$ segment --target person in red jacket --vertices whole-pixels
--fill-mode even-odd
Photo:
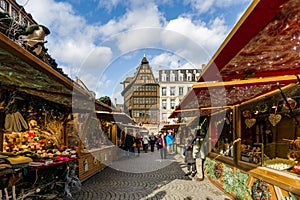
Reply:
[[[167,148],[165,136],[165,133],[159,133],[157,141],[157,146],[160,152],[161,158],[162,159],[166,159],[167,157]]]
[[[141,135],[137,135],[135,139],[136,146],[138,154],[139,157],[140,155],[140,148],[142,145],[142,139]]]

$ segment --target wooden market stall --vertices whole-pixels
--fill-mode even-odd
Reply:
[[[129,129],[140,130],[140,127],[134,126],[134,122],[129,116],[124,113],[114,111],[113,107],[108,107],[98,102],[98,108],[94,111],[90,113],[79,113],[74,121],[77,126],[75,132],[77,132],[76,137],[80,136],[82,143],[82,148],[80,148],[79,153],[80,158],[79,163],[79,179],[83,181],[97,173],[105,167],[111,164],[115,160],[124,155],[121,151],[122,142],[125,137],[125,129]]]
[[[269,199],[300,198],[299,149],[299,88],[299,40],[299,1],[295,0],[279,1],[262,0],[253,2],[205,68],[200,76],[198,83],[193,86],[193,91],[187,94],[179,106],[170,117],[205,116],[209,122],[209,127],[207,131],[207,140],[210,152],[206,160],[206,176],[222,190],[234,198],[245,199]]]
[[[78,93],[78,98],[86,98],[86,93],[77,86],[64,74],[48,65],[35,55],[25,49],[6,36],[0,33],[0,54],[1,60],[0,65],[1,69],[0,76],[0,160],[1,167],[0,169],[1,183],[1,198],[12,199],[34,196],[40,196],[40,198],[53,198],[57,195],[64,194],[65,186],[56,184],[61,181],[67,183],[64,178],[67,176],[71,179],[76,177],[71,175],[76,169],[76,164],[78,157],[76,150],[66,148],[66,142],[65,127],[66,121],[71,117],[72,95],[73,90]]]
[[[65,178],[80,186],[80,182],[100,171],[105,166],[111,162],[114,150],[113,146],[101,129],[101,125],[95,114],[95,110],[111,111],[111,108],[95,100],[92,92],[88,90],[81,84],[72,80],[57,67],[55,60],[51,58],[44,48],[38,53],[26,48],[15,38],[10,38],[4,34],[0,33],[0,151],[0,174],[1,178],[0,193],[0,198],[24,198],[38,195],[40,199],[45,198],[53,198],[57,195],[71,195]],[[88,140],[98,137],[97,144]]]

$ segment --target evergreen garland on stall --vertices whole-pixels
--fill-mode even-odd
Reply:
[[[271,196],[268,184],[265,182],[259,179],[258,179],[253,183],[252,188],[252,198],[255,200],[268,200],[272,197]]]

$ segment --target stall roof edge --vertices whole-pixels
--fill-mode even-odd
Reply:
[[[89,94],[80,87],[73,81],[72,80],[67,78],[42,61],[31,53],[13,41],[8,38],[8,37],[1,33],[0,34],[0,47],[4,49],[13,55],[16,56],[27,63],[31,66],[40,71],[52,77],[57,81],[58,81],[64,85],[69,89],[72,90],[74,89],[81,94],[86,95],[84,96],[89,96]]]
[[[287,0],[276,0],[278,1],[270,0],[257,0],[253,1],[237,23],[208,63],[203,69],[201,74],[198,79],[198,82],[209,81],[215,81],[218,77],[212,77],[208,74],[215,74],[231,60],[245,45],[267,25],[280,10],[281,5],[289,1]],[[215,73],[208,73],[214,71]]]

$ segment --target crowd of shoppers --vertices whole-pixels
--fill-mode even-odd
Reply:
[[[132,133],[129,132],[126,134],[123,146],[125,151],[125,153],[128,158],[132,155],[135,155],[136,151],[137,152],[137,156],[140,156],[141,150],[141,146],[144,153],[148,153],[149,147],[150,145],[150,151],[154,153],[155,149],[156,149],[160,151],[161,159],[166,159],[168,153],[174,153],[174,146],[173,148],[174,140],[174,136],[172,132],[168,130],[168,133],[162,131],[157,134],[151,133],[150,135],[144,134],[145,135],[139,134],[138,133],[135,137]]]

